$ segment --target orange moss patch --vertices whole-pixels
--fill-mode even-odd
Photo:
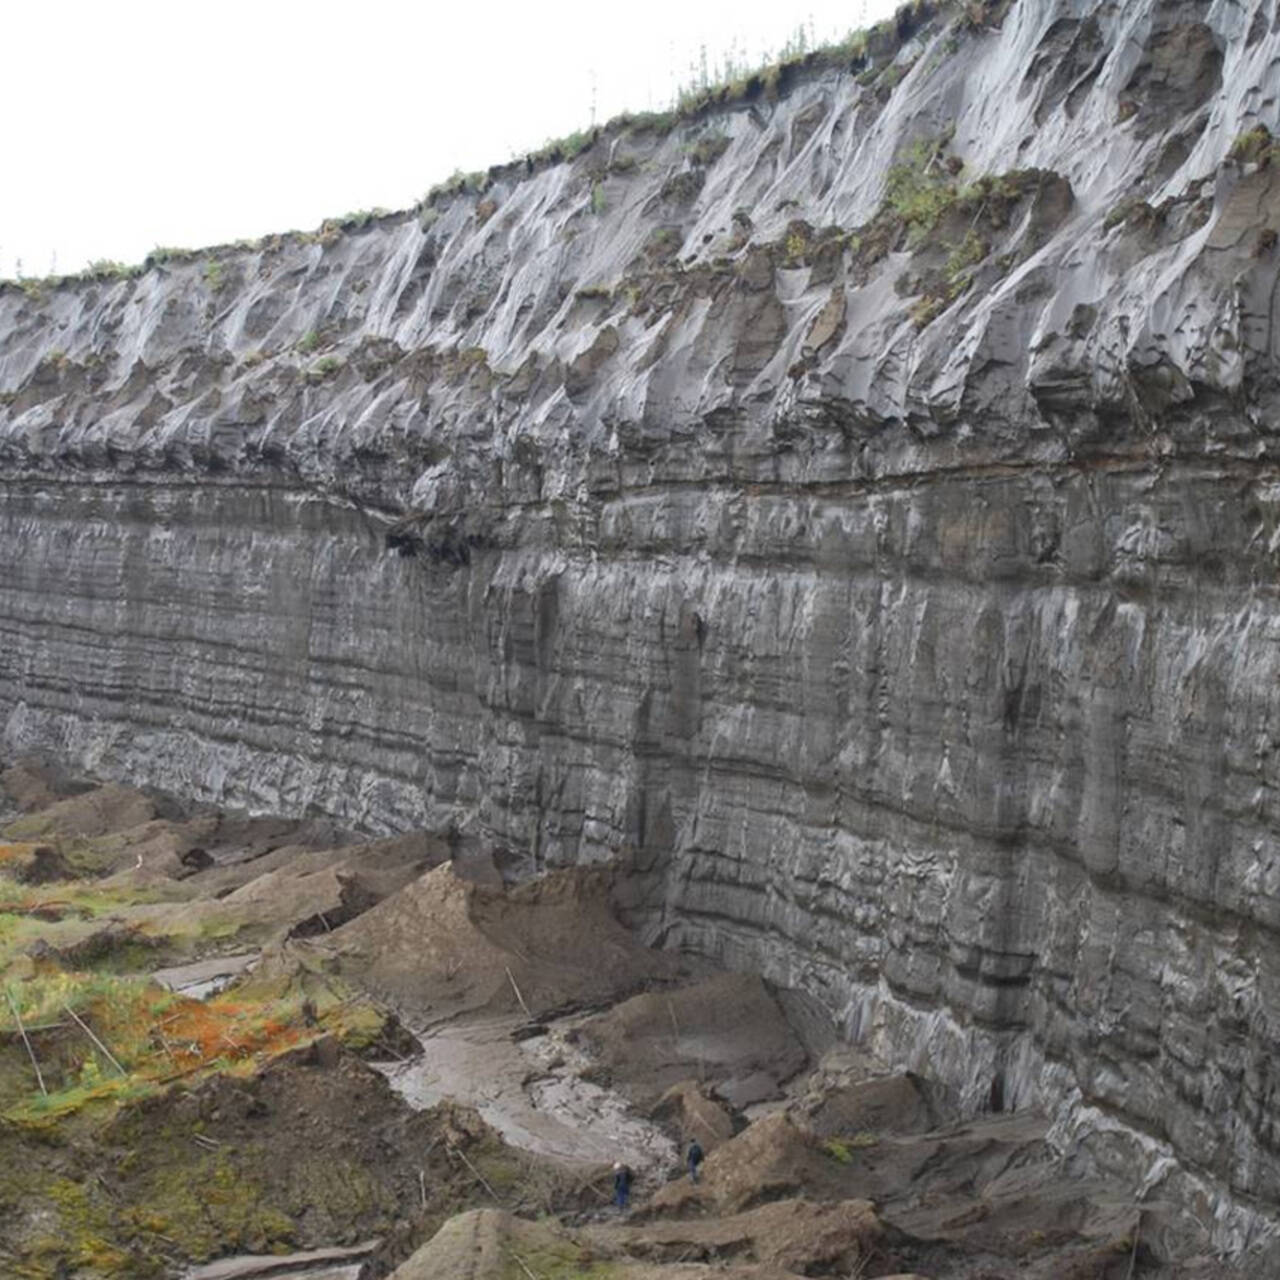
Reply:
[[[0,875],[7,881],[16,882],[36,861],[36,850],[42,847],[37,843],[22,842],[0,842]]]
[[[33,979],[11,986],[25,1021],[51,1029],[39,1046],[49,1096],[40,1095],[22,1073],[21,1093],[9,1092],[7,1117],[19,1121],[66,1114],[94,1102],[118,1103],[203,1072],[252,1071],[271,1059],[326,1035],[353,1042],[377,1034],[383,1019],[375,1010],[331,997],[308,1001],[299,987],[290,983],[239,990],[204,1001],[175,995],[137,975],[125,978],[42,969]],[[7,1008],[0,1010],[0,1031],[9,1030],[13,1020]]]
[[[312,1038],[315,1032],[285,1017],[273,1016],[262,1005],[218,997],[209,1001],[181,1000],[168,1015],[157,1023],[152,1034],[167,1046],[173,1066],[181,1072],[223,1059],[241,1060],[265,1056],[269,1057],[295,1047],[305,1039]]]

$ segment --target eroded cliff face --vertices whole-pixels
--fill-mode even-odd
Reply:
[[[1047,1103],[1096,1160],[1148,1169],[1153,1197],[1191,1207],[1171,1225],[1237,1248],[1263,1232],[1280,1196],[1276,1050],[1280,1045],[1280,610],[1279,153],[1280,16],[1276,0],[1020,0],[976,23],[947,13],[873,41],[867,63],[790,74],[786,84],[675,127],[611,129],[570,162],[495,171],[490,184],[369,225],[157,263],[138,278],[0,293],[0,717],[6,750],[45,749],[94,769],[229,803],[333,815],[374,831],[458,822],[540,866],[620,858],[636,869],[628,908],[654,938],[710,952],[812,993],[857,1037],[960,1088],[972,1105]]]

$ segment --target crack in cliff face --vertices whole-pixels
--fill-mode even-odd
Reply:
[[[628,910],[640,928],[802,988],[890,1058],[946,1078],[974,1105],[1044,1103],[1120,1118],[1083,1136],[1098,1162],[1139,1160],[1168,1174],[1170,1194],[1206,1197],[1219,1243],[1242,1247],[1280,1194],[1275,1128],[1278,669],[1277,234],[1271,81],[1280,52],[1276,7],[1024,0],[978,24],[942,16],[884,42],[856,74],[827,62],[677,123],[607,129],[571,160],[494,170],[484,190],[445,193],[412,214],[155,264],[138,277],[0,293],[0,720],[8,748],[50,748],[83,765],[197,796],[290,813],[321,811],[375,831],[466,822],[529,871],[572,862],[629,861]]]

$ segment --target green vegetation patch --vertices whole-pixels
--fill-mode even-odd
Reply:
[[[1240,164],[1255,163],[1265,167],[1280,150],[1266,125],[1260,123],[1236,137],[1228,153],[1230,159]]]
[[[874,1134],[863,1132],[844,1138],[830,1138],[822,1144],[823,1153],[839,1164],[846,1165],[853,1163],[857,1151],[870,1149],[879,1145],[880,1139]]]

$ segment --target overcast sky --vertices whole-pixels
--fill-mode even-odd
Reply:
[[[549,0],[543,3],[392,3],[388,0],[230,0],[200,5],[180,0],[12,0],[0,18],[6,57],[0,81],[0,276],[75,272],[97,258],[136,262],[157,245],[194,247],[318,224],[324,217],[373,206],[404,208],[454,171],[486,168],[581,127],[623,111],[665,108],[706,54],[713,69],[728,55],[753,61],[784,46],[800,26],[823,42],[889,14],[900,0],[801,0],[796,4],[722,0]]]

